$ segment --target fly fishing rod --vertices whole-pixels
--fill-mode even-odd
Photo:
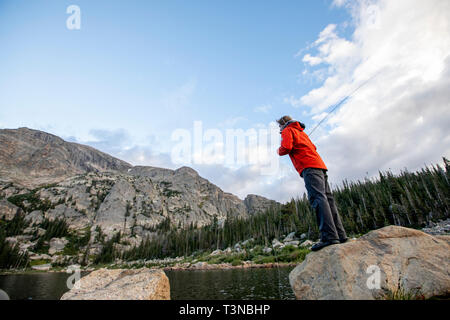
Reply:
[[[316,129],[328,118],[330,114],[331,114],[337,109],[345,102],[353,96],[357,91],[363,87],[377,76],[380,73],[377,73],[365,81],[360,85],[352,92],[348,95],[346,96],[336,104],[335,104],[330,112],[313,128],[309,134],[310,137]]]

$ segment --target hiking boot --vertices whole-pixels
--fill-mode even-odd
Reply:
[[[339,239],[340,243],[344,243],[348,241],[348,238],[343,238],[345,239]]]
[[[312,246],[311,249],[313,251],[317,251],[327,246],[335,244],[339,244],[341,242],[337,240],[330,240],[332,241],[327,241],[323,242],[321,241]]]

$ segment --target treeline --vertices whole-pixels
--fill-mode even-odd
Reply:
[[[37,229],[31,236],[30,241],[37,243],[30,249],[36,253],[48,253],[49,245],[49,241],[53,238],[59,238],[63,237],[67,238],[68,242],[63,251],[64,255],[77,255],[82,249],[88,245],[90,238],[89,227],[85,231],[81,236],[69,231],[68,225],[64,219],[58,219],[50,220],[46,218],[37,226],[46,231],[41,235]],[[31,225],[25,219],[25,214],[21,211],[14,216],[12,220],[8,221],[0,219],[0,269],[11,269],[24,268],[29,266],[30,261],[27,253],[20,250],[19,246],[6,240],[7,237],[11,237],[23,235],[25,229]],[[85,256],[88,250],[86,248]],[[87,259],[87,255],[83,261]]]
[[[336,190],[334,194],[344,221],[343,222],[347,230],[354,233],[364,233],[388,225],[393,225],[417,228],[424,227],[428,222],[449,218],[450,194],[450,162],[444,158],[444,167],[437,165],[430,168],[426,168],[414,173],[403,171],[400,175],[396,176],[389,172],[379,174],[379,179],[375,181],[367,180],[363,182],[351,183],[345,182],[343,187]]]
[[[17,213],[12,220],[8,221],[0,220],[0,269],[15,269],[19,268],[26,267],[28,263],[28,256],[26,252],[21,252],[19,246],[13,243],[9,243],[6,239],[8,237],[14,236],[22,234],[24,229],[29,225],[24,218],[24,213]]]
[[[405,170],[396,176],[389,172],[380,172],[377,179],[352,182],[344,181],[342,186],[334,189],[333,193],[347,233],[351,235],[361,234],[388,225],[395,225],[416,228],[424,227],[428,222],[449,217],[450,192],[450,162],[444,158],[444,166],[436,165],[413,173]],[[303,195],[300,199],[292,200],[284,205],[273,207],[263,214],[254,215],[248,219],[227,219],[223,226],[219,227],[217,221],[208,226],[198,228],[192,224],[188,228],[180,230],[172,227],[168,219],[155,229],[156,235],[143,241],[140,245],[124,253],[109,253],[110,259],[117,258],[128,260],[158,258],[188,255],[200,250],[224,249],[240,241],[253,238],[255,244],[269,245],[274,238],[278,238],[291,232],[296,232],[297,236],[306,232],[308,239],[318,239],[318,228],[315,214],[310,207],[307,197]]]

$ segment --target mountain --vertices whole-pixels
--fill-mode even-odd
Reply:
[[[112,171],[125,172],[132,167],[130,164],[99,151],[91,147],[75,143],[67,142],[56,136],[45,132],[23,128],[17,129],[6,129],[0,130],[0,177],[5,181],[9,181],[29,187],[35,187],[47,183],[51,183],[60,181],[65,178],[78,174],[90,172],[99,172]]]
[[[35,224],[35,228],[45,219],[65,219],[71,229],[80,231],[89,229],[93,234],[100,231],[110,237],[119,232],[132,243],[138,243],[147,236],[151,236],[156,227],[168,221],[173,227],[182,228],[192,225],[199,227],[217,222],[220,226],[228,217],[240,217],[245,218],[267,209],[277,202],[255,195],[250,195],[244,200],[224,191],[199,175],[193,168],[183,167],[175,170],[146,166],[134,166],[91,147],[66,141],[52,134],[26,128],[0,130],[0,217],[12,217],[15,212],[22,211],[26,214],[25,218]]]

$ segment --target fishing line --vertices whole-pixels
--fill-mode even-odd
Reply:
[[[338,108],[346,101],[350,98],[360,89],[376,77],[379,73],[379,72],[377,73],[365,81],[360,85],[352,92],[348,95],[346,96],[336,104],[334,105],[333,106],[332,110],[312,129],[309,134],[310,137],[314,132],[329,116],[331,114]]]
[[[281,276],[279,267],[279,263],[277,255],[274,245],[272,240],[272,248],[275,258],[277,266],[278,276],[278,291],[280,299],[282,299],[281,296]],[[281,226],[281,220],[282,222],[281,216],[278,225],[278,231],[276,235],[275,234],[277,240],[280,236]]]

